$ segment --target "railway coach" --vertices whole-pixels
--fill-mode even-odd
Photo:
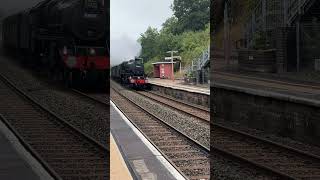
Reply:
[[[111,68],[111,77],[115,80],[121,83],[121,84],[129,86],[129,87],[146,89],[149,88],[148,78],[146,76],[144,72],[144,68],[143,61],[141,58],[137,58],[126,61],[118,65]]]
[[[44,0],[32,8],[7,17],[3,21],[3,45],[6,49],[15,50],[23,55],[24,59],[40,67],[48,69],[51,75],[58,77],[71,87],[87,84],[95,86],[105,86],[109,75],[109,37],[107,36],[109,31],[107,14],[108,8],[104,6],[104,0]]]

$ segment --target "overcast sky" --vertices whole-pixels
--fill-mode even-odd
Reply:
[[[137,40],[140,36],[141,33],[145,32],[148,26],[155,27],[160,29],[162,24],[167,18],[171,17],[173,12],[170,7],[173,1],[174,0],[110,0],[111,24],[111,31],[110,35],[111,40],[110,44],[111,52],[111,64],[114,65],[118,64],[121,62],[132,58],[138,54],[141,48]]]

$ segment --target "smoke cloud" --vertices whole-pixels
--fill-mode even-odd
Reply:
[[[124,61],[130,60],[131,59],[135,57],[133,56],[138,56],[139,52],[140,52],[141,48],[140,44],[134,39],[125,34],[118,38],[111,38],[110,45],[111,43],[110,51],[111,49],[111,66],[119,64]]]
[[[111,23],[110,30],[110,35],[111,39],[110,43],[111,53],[111,64],[115,65],[128,60],[134,58],[134,56],[138,56],[141,49],[140,45],[137,41],[141,34],[145,32],[149,26],[160,29],[162,25],[167,18],[171,17],[173,13],[170,6],[174,0],[111,0],[110,3],[110,18],[111,16],[110,23]]]

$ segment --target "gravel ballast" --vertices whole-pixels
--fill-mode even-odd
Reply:
[[[164,121],[177,129],[182,132],[196,140],[208,148],[209,148],[210,144],[210,128],[209,124],[202,121],[186,115],[164,106],[161,104],[144,97],[143,96],[129,90],[124,89],[120,92],[130,99],[135,102],[142,107],[146,109],[153,114],[160,118]]]
[[[37,74],[22,66],[13,59],[7,58],[0,55],[0,72],[7,78],[22,90],[40,103],[59,116],[78,128],[86,134],[100,142],[108,148],[109,134],[109,109],[105,107],[97,105],[91,101],[85,98],[80,98],[80,96],[70,92],[70,90],[60,87],[59,83],[51,83],[45,77],[41,77],[40,73]]]

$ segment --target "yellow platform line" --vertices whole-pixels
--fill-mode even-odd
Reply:
[[[114,139],[111,133],[110,134],[110,179],[113,180],[131,180],[133,179],[122,156]]]

